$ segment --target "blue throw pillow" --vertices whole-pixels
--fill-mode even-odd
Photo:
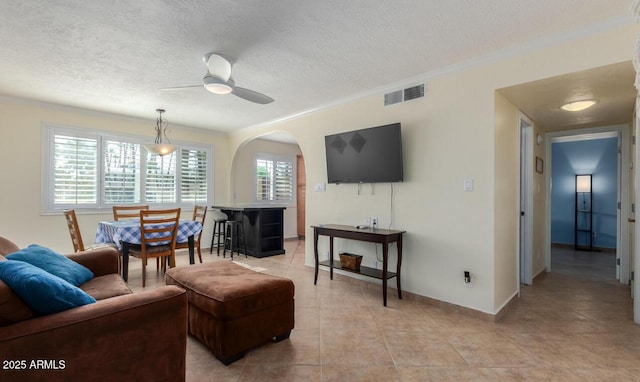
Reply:
[[[10,260],[19,260],[31,264],[48,272],[49,273],[59,277],[73,285],[78,286],[90,280],[94,277],[93,273],[87,268],[73,261],[62,255],[47,248],[34,244],[4,257]]]
[[[58,277],[28,263],[14,260],[9,260],[5,261],[0,261],[0,279],[10,287],[14,293],[20,297],[37,315],[45,315],[59,312],[79,306],[97,302],[94,298],[75,286]]]

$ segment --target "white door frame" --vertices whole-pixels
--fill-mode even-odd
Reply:
[[[518,287],[522,284],[531,285],[533,281],[532,271],[533,265],[532,253],[533,253],[533,148],[533,122],[523,114],[519,113],[519,119],[520,141],[519,149],[520,153],[520,164],[519,203],[520,219],[518,247],[519,258]]]
[[[551,270],[551,234],[551,190],[553,186],[551,182],[552,165],[552,141],[562,140],[563,137],[569,138],[580,135],[586,136],[604,133],[617,132],[620,136],[618,143],[620,150],[619,156],[621,161],[618,171],[618,183],[620,199],[620,207],[617,211],[617,225],[619,229],[617,233],[616,256],[620,257],[620,265],[619,282],[628,286],[630,273],[629,266],[629,226],[626,222],[630,212],[629,183],[630,153],[629,125],[613,125],[599,127],[579,129],[547,133],[545,141],[545,154],[546,162],[544,171],[547,184],[551,185],[546,190],[545,232],[547,232],[545,247],[545,260],[547,271]]]
[[[640,222],[635,222],[634,227],[634,251],[633,255],[634,273],[634,280],[632,283],[632,295],[633,301],[634,321],[638,324],[640,324],[640,283],[637,279],[640,275]],[[638,164],[640,163],[640,152],[637,141],[640,131],[640,117],[637,112],[637,111],[640,106],[640,95],[636,99],[633,122],[634,136],[636,139],[634,146],[634,157],[633,161],[634,165],[634,182],[635,204],[640,200],[640,169]]]

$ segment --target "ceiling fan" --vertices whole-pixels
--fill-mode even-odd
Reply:
[[[233,94],[248,101],[260,104],[267,104],[275,101],[273,98],[252,90],[236,86],[235,82],[231,76],[232,67],[234,60],[217,53],[212,52],[204,55],[203,60],[207,68],[207,72],[203,79],[203,85],[193,85],[163,88],[160,90],[177,90],[204,86],[205,89],[216,94]]]

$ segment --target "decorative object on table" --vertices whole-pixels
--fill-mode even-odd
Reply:
[[[592,213],[593,209],[592,174],[584,174],[582,175],[576,175],[575,184],[576,192],[575,196],[574,249],[579,250],[593,250],[593,217]]]
[[[344,269],[359,271],[361,263],[363,256],[347,253],[340,253],[339,255],[341,266]]]
[[[196,88],[204,86],[206,90],[215,94],[223,95],[231,93],[236,96],[254,103],[263,104],[274,102],[273,98],[252,90],[236,86],[235,82],[231,76],[232,66],[236,61],[217,53],[212,52],[204,55],[203,60],[207,68],[207,72],[203,80],[203,84],[162,88],[161,90],[180,90],[190,88]]]
[[[156,129],[156,136],[154,144],[148,144],[144,145],[145,149],[150,152],[161,156],[170,154],[177,150],[177,146],[172,144],[166,135],[166,131],[168,127],[168,123],[162,119],[162,114],[166,111],[163,109],[156,109],[160,116],[156,120],[155,131]]]

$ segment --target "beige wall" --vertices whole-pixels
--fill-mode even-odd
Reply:
[[[153,118],[147,121],[71,108],[0,97],[0,165],[2,169],[3,184],[0,196],[0,235],[15,241],[20,246],[26,246],[32,243],[38,243],[64,253],[71,252],[72,247],[65,221],[62,215],[41,215],[42,154],[41,149],[41,125],[44,123],[145,136],[149,136],[149,142],[153,141],[155,135]],[[214,189],[210,196],[210,204],[216,199],[228,200],[227,189],[225,181],[228,177],[228,144],[225,136],[202,130],[182,128],[171,124],[170,139],[210,144],[214,149]],[[78,215],[84,241],[88,244],[94,241],[97,221],[112,218],[110,209],[103,214]],[[209,242],[212,228],[208,218],[203,235],[203,244]],[[183,210],[183,214],[191,218],[191,211]],[[150,112],[151,118],[156,117]]]
[[[499,302],[506,302],[515,295],[518,289],[519,272],[518,249],[520,220],[519,215],[519,204],[520,198],[518,194],[520,179],[520,147],[520,114],[518,109],[501,95],[495,92],[495,137],[496,143],[495,166],[495,209],[496,221],[494,234],[496,244],[494,266],[496,275],[505,275],[505,277],[496,278],[494,301]],[[498,311],[502,306],[495,306]]]
[[[516,175],[511,164],[498,164],[497,160],[517,163],[517,138],[498,122],[501,118],[510,119],[515,110],[494,95],[496,89],[544,78],[628,60],[637,35],[636,25],[617,27],[550,46],[487,58],[473,66],[427,79],[425,98],[385,107],[380,93],[272,125],[240,131],[227,139],[215,134],[174,128],[171,136],[177,139],[212,143],[215,151],[215,200],[221,203],[230,202],[231,160],[243,142],[272,131],[286,131],[295,137],[305,158],[307,181],[307,236],[311,236],[310,225],[325,223],[359,224],[365,216],[378,216],[381,226],[407,230],[404,245],[403,290],[489,313],[496,313],[517,290],[514,241],[517,230],[512,213],[517,198]],[[59,250],[69,249],[70,245],[62,216],[40,216],[40,123],[44,121],[66,125],[152,135],[152,121],[139,121],[88,112],[0,100],[0,127],[3,137],[0,155],[5,182],[0,200],[1,234],[16,240],[20,246],[39,241]],[[385,124],[402,122],[405,169],[405,182],[393,184],[393,210],[390,184],[363,185],[359,194],[357,185],[327,185],[326,192],[315,192],[313,184],[327,182],[323,138],[327,134]],[[365,254],[364,264],[369,265],[381,251],[372,245],[336,239],[336,249]],[[84,236],[91,237],[96,223],[102,216],[81,216]],[[463,283],[463,270],[471,271],[474,288],[466,288]],[[313,258],[312,240],[306,240],[306,263],[311,266]],[[474,180],[474,192],[463,192],[463,181],[466,177]],[[328,251],[328,240],[320,240],[320,253]],[[322,273],[318,283],[330,283],[328,276]],[[15,169],[15,158],[23,158],[24,164]],[[395,246],[391,252],[391,266],[395,268]]]
[[[254,196],[254,163],[256,155],[260,153],[273,154],[281,154],[293,157],[294,164],[296,155],[300,155],[301,153],[299,146],[294,144],[289,144],[259,139],[254,139],[245,144],[238,150],[232,163],[231,173],[232,185],[231,195],[233,203],[238,204],[251,204],[255,203]],[[297,237],[297,208],[294,200],[293,203],[285,206],[284,217],[284,238],[290,238]]]
[[[376,214],[383,228],[393,220],[393,228],[407,230],[404,246],[403,289],[422,295],[489,313],[496,313],[517,291],[517,207],[514,203],[517,198],[517,131],[507,131],[498,125],[498,119],[513,119],[517,112],[513,105],[505,107],[507,115],[502,115],[501,102],[493,95],[496,89],[558,75],[628,60],[637,34],[634,25],[619,27],[550,46],[485,60],[483,64],[428,79],[425,98],[384,107],[381,94],[350,102],[269,126],[245,130],[231,136],[232,154],[242,142],[270,131],[287,131],[296,138],[305,157],[307,176],[307,225],[326,223],[359,224],[362,218]],[[384,124],[402,122],[406,182],[394,184],[393,212],[390,208],[390,185],[378,184],[372,192],[370,185],[363,185],[359,195],[356,185],[327,185],[327,192],[314,192],[312,185],[326,181],[323,137],[328,134]],[[375,258],[375,247],[346,241],[336,241],[338,249],[364,254],[363,263],[367,265]],[[544,237],[540,217],[535,217],[534,237],[537,241]],[[473,288],[463,287],[463,270],[472,272]],[[311,266],[313,260],[312,241],[306,243],[306,263]],[[474,179],[474,192],[463,192],[464,178]],[[533,188],[545,189],[544,177],[535,174]],[[537,261],[540,242],[534,248],[534,275],[543,265]],[[544,195],[534,195],[534,207],[544,203]],[[320,240],[320,253],[328,249],[326,240]],[[541,148],[535,147],[535,154],[544,158]],[[328,277],[321,275],[319,282],[329,282]],[[394,267],[395,252],[393,248],[391,258]]]

